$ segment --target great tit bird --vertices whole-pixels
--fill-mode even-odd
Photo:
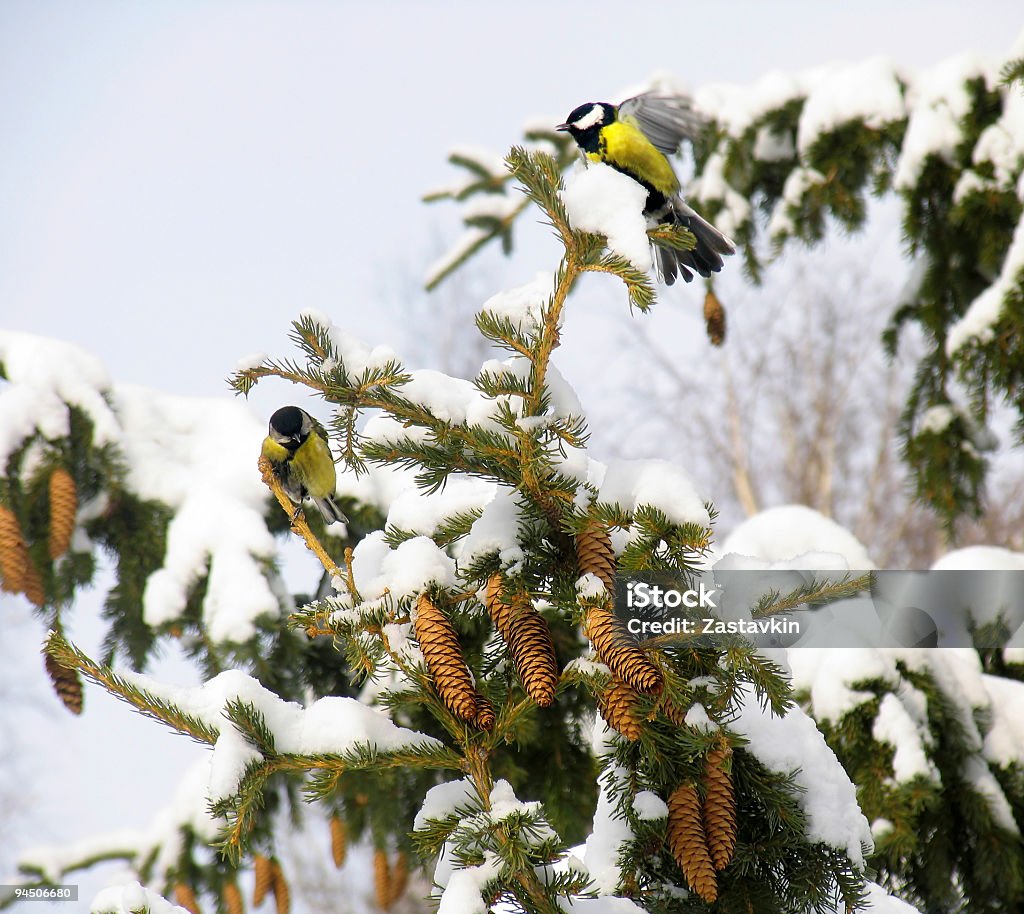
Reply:
[[[327,433],[319,422],[303,410],[294,406],[285,406],[274,412],[269,421],[268,435],[263,441],[262,454],[270,463],[286,494],[296,506],[296,517],[305,497],[310,497],[319,510],[326,524],[348,520],[335,503],[336,475],[334,460],[328,445]]]
[[[733,243],[687,205],[680,195],[680,182],[667,156],[676,152],[683,138],[692,138],[701,125],[701,120],[684,96],[651,92],[628,99],[617,106],[606,102],[590,102],[575,108],[556,130],[568,132],[577,143],[587,160],[604,163],[627,175],[645,187],[648,192],[644,213],[650,225],[669,223],[689,229],[696,237],[696,247],[689,252],[655,246],[659,271],[665,283],[671,285],[679,274],[688,283],[694,278],[691,269],[706,277],[721,270],[724,256],[736,253]]]

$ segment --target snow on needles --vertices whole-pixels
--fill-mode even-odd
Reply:
[[[665,514],[669,521],[678,525],[693,524],[705,527],[711,525],[708,512],[693,483],[682,469],[667,461],[653,459],[649,460],[611,460],[604,467],[591,460],[592,473],[597,479],[598,491],[597,502],[617,504],[629,511],[634,511],[643,506],[655,508]]]
[[[189,914],[188,910],[173,904],[136,881],[110,886],[100,891],[94,898],[90,907],[90,914],[138,914],[143,911],[149,914]]]
[[[643,213],[647,198],[647,190],[635,180],[602,163],[590,163],[588,167],[576,171],[569,178],[561,194],[571,226],[577,230],[600,234],[607,239],[608,249],[629,261],[638,271],[647,272],[652,268],[652,257],[646,219]]]

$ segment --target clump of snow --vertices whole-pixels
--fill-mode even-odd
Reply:
[[[173,904],[136,881],[132,881],[125,884],[110,886],[97,893],[90,906],[90,914],[138,914],[143,911],[149,914],[190,914],[186,909]]]
[[[812,841],[819,841],[844,852],[856,867],[864,868],[864,847],[873,847],[870,827],[857,802],[855,787],[810,717],[797,707],[778,718],[762,707],[751,691],[747,690],[740,710],[732,725],[734,730],[749,740],[748,750],[769,769],[781,774],[795,773],[795,782],[804,789],[797,798],[806,816],[806,837]]]
[[[652,821],[668,818],[668,807],[664,800],[652,791],[642,790],[635,795],[633,801],[633,810],[639,820]]]
[[[486,887],[498,877],[502,869],[502,861],[495,855],[487,851],[483,864],[456,869],[451,873],[443,890],[438,905],[438,914],[487,914],[489,907],[484,897]]]
[[[738,137],[766,113],[806,94],[803,84],[806,79],[804,73],[797,76],[780,71],[771,71],[751,85],[723,84],[711,84],[697,89],[694,95],[695,106],[698,112],[722,125],[731,136]]]
[[[822,134],[833,131],[849,121],[862,121],[868,128],[878,130],[891,123],[902,120],[906,113],[899,76],[892,62],[883,58],[873,58],[854,65],[838,65],[823,72],[807,96],[799,121],[797,146],[802,154],[806,153]]]
[[[517,536],[522,512],[516,501],[515,490],[501,486],[495,486],[492,498],[484,507],[481,515],[473,524],[468,534],[454,545],[452,551],[459,563],[468,564],[490,554],[497,553],[503,566],[513,567],[523,560],[524,554],[518,542]]]
[[[512,787],[506,779],[499,779],[494,785],[489,797],[489,815],[492,821],[497,822],[517,814],[536,814],[541,807],[538,801],[523,802],[518,800]]]
[[[236,371],[243,371],[257,368],[263,365],[269,358],[266,352],[254,352],[238,359],[235,364]]]
[[[18,868],[26,872],[37,873],[50,883],[61,884],[65,873],[78,867],[83,861],[100,857],[131,856],[144,841],[145,833],[137,829],[122,829],[95,835],[59,846],[37,846],[22,851],[18,859]]]
[[[549,272],[538,272],[531,282],[515,288],[497,293],[485,302],[481,310],[507,319],[514,325],[526,331],[536,331],[542,325],[542,311],[550,300],[554,287],[554,276]]]
[[[1024,571],[1024,553],[1010,550],[1003,547],[977,545],[951,551],[940,558],[932,565],[932,570],[987,570]]]
[[[629,261],[638,271],[647,272],[653,265],[646,219],[643,213],[648,193],[643,186],[626,175],[602,163],[592,163],[588,166],[572,174],[561,194],[571,226],[576,230],[600,234],[607,239],[608,249]]]
[[[480,802],[474,784],[470,778],[463,778],[441,783],[432,787],[427,791],[420,809],[416,815],[413,827],[414,831],[423,830],[427,825],[429,820],[440,820],[456,813],[457,809],[461,807],[479,808]]]
[[[396,359],[395,351],[390,347],[385,345],[370,346],[334,324],[327,315],[312,309],[307,309],[300,312],[299,318],[314,322],[324,332],[348,374],[352,376],[358,376],[369,370],[382,368]]]
[[[894,750],[892,765],[894,777],[897,783],[904,783],[920,776],[936,782],[940,779],[936,767],[926,754],[925,745],[932,741],[927,725],[914,720],[897,696],[891,692],[883,696],[873,726],[872,735],[875,740],[889,744]]]
[[[984,345],[994,338],[994,327],[1003,312],[1004,303],[1011,292],[1024,282],[1024,218],[1017,225],[998,277],[988,288],[974,299],[963,316],[950,327],[946,340],[946,353],[951,356],[969,342],[976,340]]]
[[[798,166],[790,171],[784,184],[781,197],[775,205],[768,226],[768,232],[771,238],[795,232],[795,223],[791,214],[801,208],[804,196],[812,187],[825,183],[826,177],[819,171],[810,167]]]
[[[623,844],[633,839],[634,835],[628,821],[618,812],[609,790],[612,783],[625,778],[626,772],[621,767],[605,770],[601,777],[600,790],[591,833],[586,842],[584,862],[599,892],[603,894],[611,894],[615,892],[621,876],[618,860]],[[595,738],[597,738],[597,727],[604,734],[603,721],[599,718],[595,725]]]
[[[575,583],[575,587],[577,594],[585,599],[595,599],[606,595],[606,589],[602,580],[594,573],[589,572],[578,578]]]
[[[922,415],[919,424],[919,434],[929,434],[942,435],[955,418],[955,411],[944,403],[931,407]]]
[[[118,442],[121,436],[120,424],[108,400],[112,386],[106,371],[96,358],[74,345],[25,333],[0,331],[0,363],[10,384],[0,388],[0,465],[5,465],[10,456],[26,439],[37,432],[47,439],[65,438],[70,432],[68,405],[78,407],[89,417],[94,427],[93,445],[99,446]]]
[[[379,599],[387,592],[395,599],[419,595],[433,584],[443,587],[453,586],[456,578],[455,562],[427,536],[418,536],[404,541],[392,550],[384,540],[384,531],[374,531],[359,542],[353,551],[352,571],[357,587],[363,599],[369,601]]]
[[[703,705],[698,702],[694,702],[687,711],[684,721],[687,725],[695,729],[705,732],[714,732],[720,729],[718,725],[711,719]]]
[[[771,562],[794,559],[807,553],[835,553],[843,557],[849,568],[857,570],[872,570],[875,566],[863,545],[850,533],[834,521],[807,506],[789,505],[765,510],[744,521],[722,542],[721,553],[737,553],[756,557]]]
[[[598,490],[597,502],[617,505],[632,513],[642,506],[655,508],[663,512],[672,523],[680,525],[693,524],[706,527],[710,525],[710,516],[691,479],[677,466],[667,461],[654,459],[650,460],[612,460],[602,469],[595,461],[590,464]]]
[[[925,71],[918,73],[911,82],[908,94],[908,124],[894,178],[894,185],[897,190],[911,189],[916,183],[927,156],[934,155],[951,162],[956,148],[962,140],[961,122],[970,109],[971,99],[966,89],[966,82],[982,76],[991,82],[994,68],[991,62],[975,54],[963,54],[944,61]]]

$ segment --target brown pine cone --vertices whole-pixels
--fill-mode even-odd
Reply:
[[[615,590],[615,578],[616,562],[608,527],[595,520],[590,520],[576,538],[577,559],[581,575],[589,573],[595,574],[603,583],[607,593],[613,597]]]
[[[282,868],[276,859],[272,863],[272,888],[275,901],[275,906],[276,914],[289,914],[290,910],[290,890]]]
[[[44,650],[44,666],[57,695],[68,710],[77,715],[81,714],[83,709],[83,686],[78,670],[63,665],[49,653]]]
[[[418,600],[414,625],[416,637],[440,697],[451,712],[468,723],[475,723],[478,711],[478,698],[456,634],[451,624],[440,609],[427,594],[421,594]]]
[[[196,895],[191,886],[184,883],[177,883],[174,888],[175,904],[187,910],[193,914],[201,914]]]
[[[379,848],[374,850],[373,858],[375,899],[377,904],[381,909],[386,910],[390,908],[392,902],[391,893],[391,879],[389,861],[385,851]]]
[[[706,294],[704,302],[704,316],[708,338],[714,347],[721,346],[725,340],[726,332],[726,315],[724,307],[713,291],[709,288]]]
[[[534,608],[529,594],[524,592],[516,593],[509,598],[503,591],[500,575],[494,574],[488,581],[486,589],[486,604],[495,626],[508,647],[515,667],[528,695],[541,707],[549,707],[554,701],[558,680],[558,670],[554,647],[547,622]]]
[[[0,506],[0,588],[7,592],[22,593],[25,587],[26,565],[29,559],[27,548],[17,517],[9,508]]]
[[[244,914],[244,906],[241,893],[236,883],[232,882],[224,883],[222,890],[222,898],[224,909],[227,914]]]
[[[675,788],[668,801],[667,839],[671,853],[682,871],[687,883],[692,890],[708,903],[713,903],[718,895],[716,874],[709,851],[702,821],[700,800],[695,786],[691,782]]]
[[[609,667],[616,678],[626,683],[639,692],[647,694],[658,694],[663,686],[663,678],[659,669],[654,665],[625,628],[606,606],[597,605],[588,609],[585,627],[586,633],[600,659]]]
[[[345,822],[339,815],[333,815],[329,821],[330,830],[332,859],[336,868],[341,868],[344,864],[347,854],[347,827]]]
[[[396,856],[395,862],[390,874],[391,878],[389,896],[389,907],[402,897],[408,884],[408,860],[405,851],[399,851]]]
[[[703,817],[708,846],[716,870],[723,870],[733,858],[737,840],[737,823],[735,794],[732,778],[726,766],[732,754],[732,748],[722,741],[707,757],[705,769],[705,797]]]
[[[630,686],[614,678],[600,698],[598,705],[601,715],[609,725],[631,741],[638,739],[641,733],[641,723],[636,713],[635,704],[638,695]]]
[[[254,886],[252,903],[254,907],[259,907],[263,902],[266,896],[273,886],[274,880],[274,868],[271,860],[260,854],[255,854],[253,858],[254,868]]]
[[[49,554],[51,559],[55,560],[65,554],[69,548],[75,525],[78,506],[77,493],[75,483],[69,472],[64,467],[57,467],[50,476],[49,487],[50,524],[49,529]]]

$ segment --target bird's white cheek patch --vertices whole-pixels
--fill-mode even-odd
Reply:
[[[590,112],[573,122],[572,126],[581,131],[585,130],[601,122],[604,116],[604,110],[602,105],[596,105]]]

